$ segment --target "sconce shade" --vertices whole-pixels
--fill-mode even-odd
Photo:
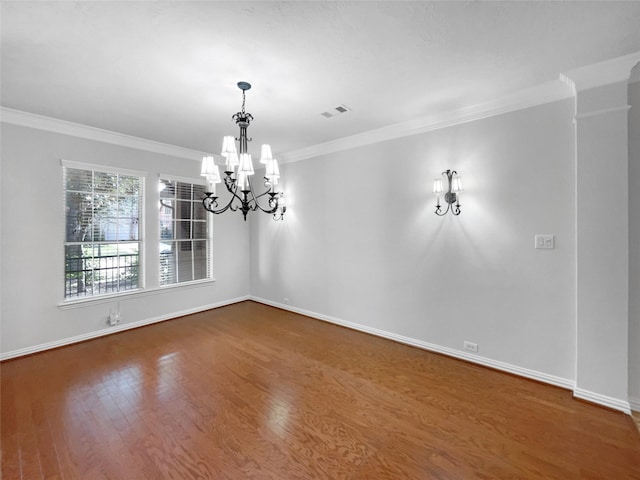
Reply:
[[[215,183],[220,183],[221,181],[219,170],[218,166],[214,163],[214,156],[205,156],[202,160],[201,175],[211,179]]]
[[[233,136],[224,136],[223,139],[223,144],[221,154],[222,156],[227,157],[231,154],[237,154],[237,152],[235,144],[235,140]]]
[[[434,179],[433,186],[433,194],[436,195],[441,195],[443,192],[443,186],[442,179]]]
[[[202,162],[201,175],[206,177],[205,191],[212,193],[215,195],[216,189],[215,185],[222,182],[220,175],[219,166],[215,165],[213,156],[204,156]]]
[[[452,192],[459,192],[463,191],[461,179],[460,177],[456,175],[452,179],[452,183],[451,188]]]
[[[269,162],[273,160],[272,151],[270,145],[264,143],[261,147],[261,154],[260,163],[264,164],[268,164]]]
[[[226,164],[225,169],[226,167],[226,171],[233,172],[235,167],[239,164],[238,154],[234,153],[229,153],[227,157]]]
[[[237,177],[237,185],[239,190],[242,191],[249,191],[250,187],[249,186],[248,178],[247,174],[240,172],[238,172]]]
[[[265,176],[268,180],[271,185],[274,186],[278,184],[278,180],[280,176],[279,168],[276,159],[271,159],[273,160],[267,162],[265,172]]]
[[[238,174],[242,173],[246,175],[254,175],[254,169],[252,163],[251,155],[247,153],[241,153],[239,157],[239,161]]]
[[[278,164],[276,159],[273,159],[267,163],[265,176],[268,177],[274,176],[278,177],[280,176]]]

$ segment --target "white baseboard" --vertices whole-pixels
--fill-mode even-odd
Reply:
[[[640,412],[640,398],[631,397],[629,399],[629,403],[632,411]]]
[[[72,344],[144,326],[165,321],[179,317],[204,311],[244,301],[249,300],[250,296],[244,296],[235,298],[180,311],[170,313],[155,317],[118,325],[95,331],[34,346],[11,351],[0,354],[0,361],[6,360]]]
[[[313,318],[342,326],[426,350],[456,358],[538,381],[571,390],[574,388],[574,382],[571,380],[547,374],[499,361],[430,343],[363,325],[346,321],[333,317],[275,302],[259,297],[251,296],[250,299],[254,301],[286,310]]]
[[[627,414],[631,414],[630,402],[607,396],[586,390],[576,387],[573,391],[574,397],[604,406],[613,409],[621,411]]]

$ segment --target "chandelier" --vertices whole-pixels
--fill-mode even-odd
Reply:
[[[202,163],[201,175],[206,177],[206,190],[202,202],[205,209],[214,214],[221,214],[228,210],[233,211],[240,210],[246,222],[248,212],[259,210],[265,213],[273,215],[274,220],[283,220],[286,209],[282,192],[275,191],[280,176],[277,160],[273,157],[270,145],[265,144],[261,145],[261,154],[260,163],[265,165],[264,184],[266,190],[262,193],[256,194],[251,180],[254,170],[251,156],[247,151],[247,143],[253,139],[247,138],[247,128],[253,119],[252,115],[245,111],[245,94],[252,86],[247,82],[238,82],[237,86],[242,92],[242,110],[231,117],[240,128],[240,137],[224,136],[221,154],[225,159],[224,179],[220,177],[219,166],[215,164],[213,156],[204,156]],[[216,184],[223,183],[230,195],[230,199],[221,206],[218,202],[219,198],[216,194]],[[262,205],[260,201],[262,197],[266,197]]]

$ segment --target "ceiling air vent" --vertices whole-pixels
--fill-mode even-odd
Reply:
[[[342,114],[352,110],[347,106],[343,104],[342,104],[334,108],[329,111],[322,112],[321,115],[325,117],[326,118],[330,118],[339,114]]]

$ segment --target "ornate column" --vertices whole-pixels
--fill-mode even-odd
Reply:
[[[575,97],[576,231],[576,293],[576,353],[575,396],[628,412],[630,408],[628,400],[629,265],[628,118],[628,80],[632,69],[640,60],[640,51],[626,56],[581,68],[561,75],[561,79],[573,88]]]

